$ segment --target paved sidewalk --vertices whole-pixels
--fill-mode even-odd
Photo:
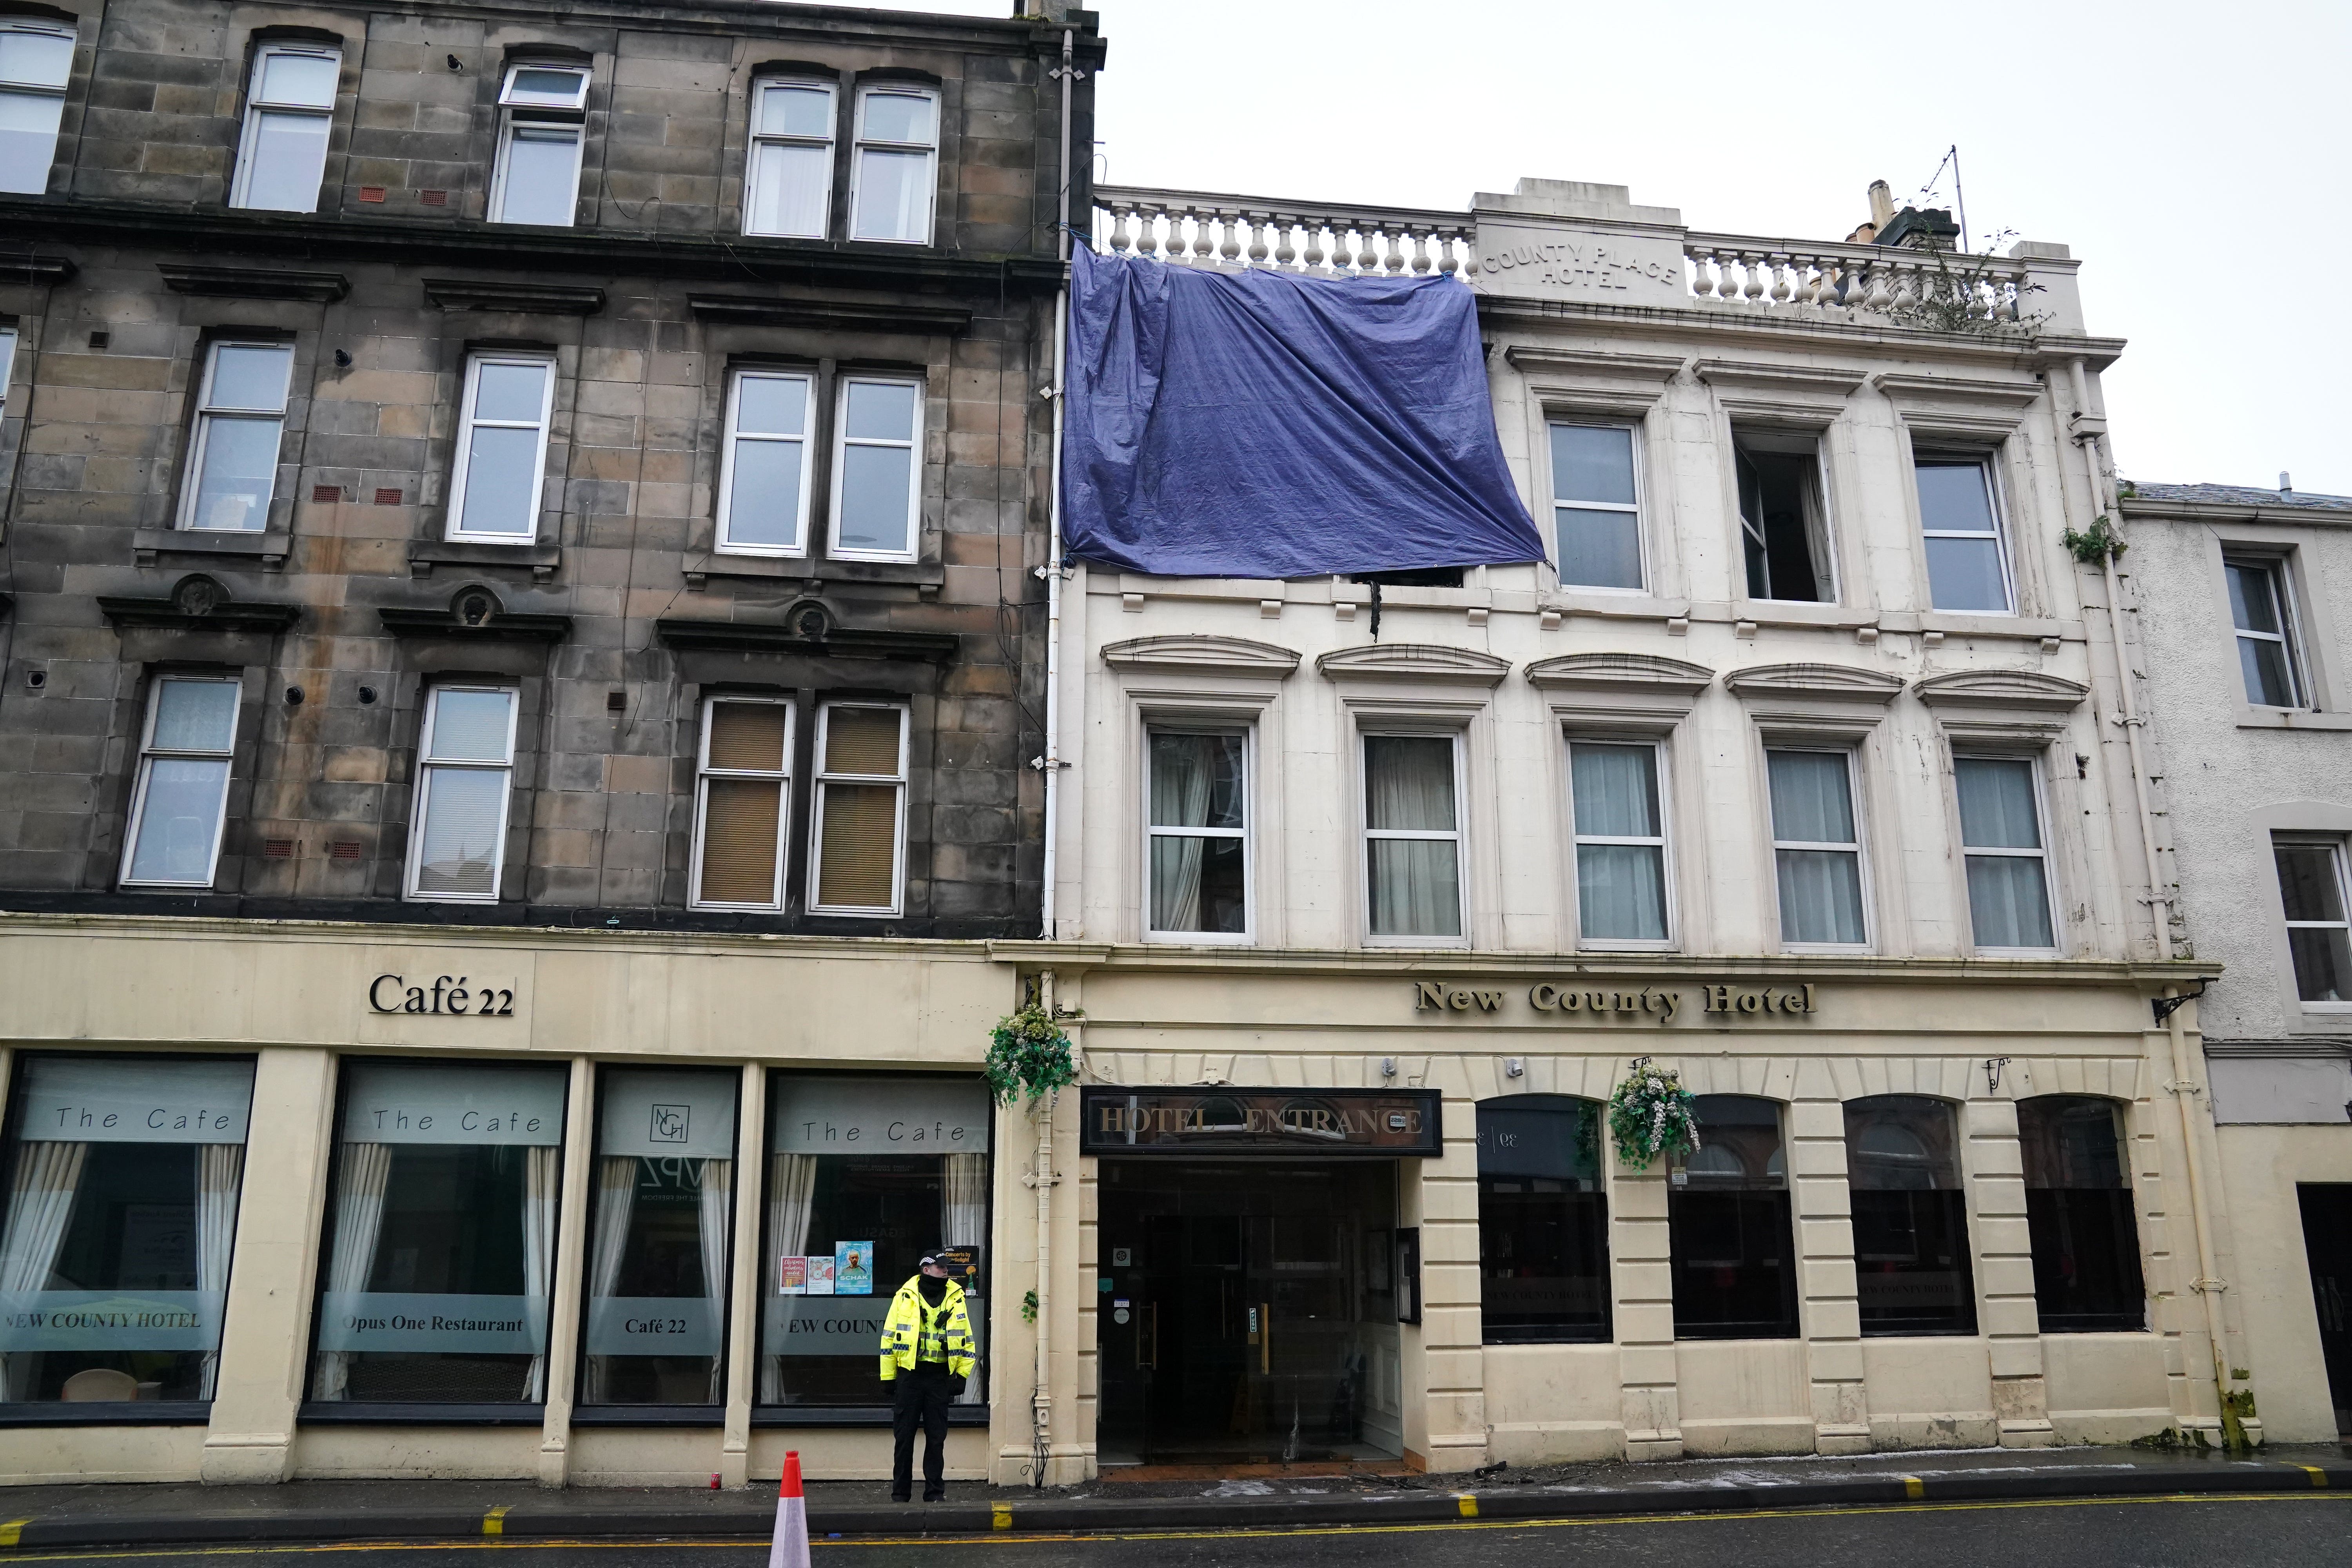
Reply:
[[[882,1482],[813,1482],[808,1488],[811,1531],[819,1535],[1244,1528],[1266,1525],[1399,1523],[1467,1517],[1523,1519],[1796,1507],[1863,1507],[1912,1502],[2352,1489],[2352,1445],[2273,1447],[2248,1459],[2116,1448],[1938,1451],[1865,1456],[1596,1464],[1442,1477],[1259,1475],[1217,1481],[1105,1482],[1050,1491],[955,1484],[945,1504],[891,1504]],[[278,1541],[445,1540],[489,1534],[532,1538],[766,1537],[773,1522],[773,1491],[764,1484],[734,1492],[644,1489],[540,1489],[528,1482],[305,1481],[273,1487],[100,1484],[0,1489],[0,1548]]]

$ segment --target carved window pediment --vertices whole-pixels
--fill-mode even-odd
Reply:
[[[1528,681],[1540,688],[1650,695],[1696,696],[1713,682],[1716,672],[1709,668],[1662,657],[1627,653],[1590,653],[1557,657],[1531,663],[1525,671]]]
[[[1955,671],[1923,679],[1913,687],[1916,694],[1930,706],[2063,713],[2077,707],[2089,696],[2089,687],[2067,679],[2032,670]]]
[[[1998,437],[2013,430],[2045,390],[2040,382],[1884,373],[1872,378],[1874,386],[1893,403],[1906,423],[1928,429]]]
[[[1297,668],[1302,657],[1295,650],[1250,640],[1202,634],[1180,634],[1138,638],[1105,646],[1101,651],[1103,658],[1115,668],[1283,679]]]
[[[1324,654],[1318,658],[1318,667],[1327,678],[1358,680],[1421,682],[1495,687],[1510,672],[1510,661],[1493,655],[1473,650],[1430,645],[1380,644]]]
[[[1715,391],[1725,410],[1733,416],[1819,426],[1833,422],[1866,376],[1863,371],[1829,367],[1703,359],[1695,366],[1697,376]]]
[[[1731,672],[1723,678],[1727,688],[1742,698],[1769,698],[1887,704],[1905,689],[1902,678],[1871,669],[1825,664],[1792,663],[1752,667]]]

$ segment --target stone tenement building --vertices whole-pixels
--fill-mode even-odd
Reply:
[[[0,1040],[8,1047],[11,1170],[63,1206],[12,1208],[0,1294],[149,1293],[172,1328],[25,1331],[0,1346],[0,1477],[263,1477],[397,1472],[740,1479],[802,1447],[818,1474],[872,1469],[888,1423],[871,1354],[881,1310],[921,1249],[985,1241],[991,1120],[974,1064],[1015,983],[976,940],[1034,933],[1040,904],[1042,641],[1060,216],[1084,191],[1100,41],[1088,12],[963,19],[761,3],[353,5],[186,0],[0,0]],[[796,1322],[777,1259],[832,1261],[837,1236],[879,1294]]]
[[[335,918],[665,924],[980,937],[1033,929],[1037,868],[1016,863],[1038,694],[1021,650],[1044,523],[1058,142],[1050,28],[745,7],[348,9],[150,2],[67,10],[13,5],[0,20],[8,80],[55,79],[58,130],[46,169],[28,132],[6,142],[3,321],[16,352],[7,400],[9,634],[0,886],[18,907]],[[822,888],[797,832],[769,848],[782,876],[766,894],[695,885],[696,771],[706,700],[728,689],[787,696],[788,771],[804,781],[833,697],[898,704],[905,733],[880,771],[908,781],[902,866]],[[452,676],[512,690],[508,831],[488,858],[420,866],[416,748],[433,689]],[[219,748],[234,755],[212,863],[190,843],[144,865],[132,843],[146,716],[163,667],[239,675]],[[425,905],[420,876],[451,879]]]

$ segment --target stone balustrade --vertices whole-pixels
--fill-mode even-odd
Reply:
[[[1281,201],[1258,197],[1104,185],[1095,188],[1095,245],[1099,251],[1197,266],[1276,268],[1330,276],[1457,275],[1466,264],[1473,226],[1470,214]]]
[[[1325,276],[1471,276],[1479,262],[1478,222],[1472,213],[1283,201],[1234,195],[1103,185],[1095,190],[1093,237],[1097,251],[1193,266],[1234,268],[1271,268]],[[2021,259],[1836,243],[1807,243],[1736,236],[1689,234],[1682,241],[1691,303],[1708,308],[1733,306],[1769,312],[1803,310],[1841,317],[1856,312],[1960,331],[1976,323],[2030,322],[2036,314],[2027,262]]]
[[[1773,310],[1809,307],[1831,312],[1864,311],[1960,326],[1963,317],[1991,323],[2033,317],[2028,268],[2022,260],[1859,245],[1800,243],[1740,237],[1692,234],[1684,243],[1693,299]]]

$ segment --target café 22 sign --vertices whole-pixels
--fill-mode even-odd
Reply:
[[[389,973],[374,976],[365,994],[371,1010],[378,1014],[451,1016],[512,1017],[516,995],[514,987],[488,983],[475,985],[468,975],[409,976]]]

